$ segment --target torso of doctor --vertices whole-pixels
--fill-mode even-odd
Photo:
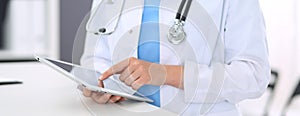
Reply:
[[[220,115],[231,116],[240,115],[237,104],[242,100],[260,97],[265,90],[269,81],[270,73],[270,69],[268,59],[268,53],[264,20],[260,9],[258,0],[194,0],[192,5],[184,27],[187,37],[183,43],[176,45],[171,44],[168,40],[167,36],[169,27],[173,24],[176,13],[181,0],[161,0],[159,13],[160,33],[160,64],[176,65],[180,65],[184,67],[183,74],[183,83],[184,89],[180,89],[166,85],[162,85],[160,91],[160,96],[161,108],[174,112],[180,115],[198,115],[209,106],[209,111],[205,115],[219,116]],[[87,33],[85,44],[85,49],[81,61],[81,65],[93,68],[101,72],[105,71],[113,65],[127,57],[137,57],[137,43],[142,19],[143,7],[143,0],[125,0],[125,6],[118,22],[117,20],[117,15],[112,15],[112,20],[101,21],[96,24],[91,23],[90,25],[105,25],[108,29],[112,29],[117,21],[118,23],[115,32],[109,35],[96,35],[92,33]],[[219,56],[211,54],[211,50],[207,41],[217,34],[224,48],[224,64],[222,76],[223,80],[217,83],[212,79],[214,71],[214,65],[211,65],[212,55],[217,57]],[[114,8],[108,7],[101,9],[102,15],[108,15]],[[101,1],[101,0],[94,0],[92,10],[92,12]],[[209,95],[215,95],[218,97],[211,102]],[[213,29],[217,29],[219,33],[211,33]],[[216,84],[220,85],[219,89],[213,88]],[[115,0],[115,2],[119,2],[123,0]],[[200,27],[206,23],[206,27]],[[209,16],[208,18],[201,16]]]

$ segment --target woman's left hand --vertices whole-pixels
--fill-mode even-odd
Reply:
[[[140,88],[142,86],[146,84],[154,85],[158,85],[157,86],[165,84],[167,74],[167,70],[165,66],[160,64],[157,64],[141,60],[140,60],[136,58],[129,58],[113,66],[103,73],[102,77],[100,77],[100,80],[104,80],[114,74],[120,74],[120,75],[119,79],[126,84],[136,90]]]

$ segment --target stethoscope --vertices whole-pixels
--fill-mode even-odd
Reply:
[[[176,45],[181,43],[182,42],[186,39],[186,34],[183,28],[189,12],[192,2],[192,0],[182,0],[177,12],[174,22],[175,23],[171,26],[170,26],[168,35],[167,35],[169,42]],[[87,22],[86,29],[87,32],[93,33],[96,35],[109,35],[115,32],[116,29],[118,25],[121,15],[121,13],[119,13],[119,15],[117,18],[117,22],[116,24],[111,31],[106,31],[108,30],[104,27],[99,28],[97,31],[93,30],[90,30],[89,26],[91,22],[90,21],[90,20]],[[123,12],[125,1],[126,0],[122,0],[122,6],[120,12]],[[93,19],[95,17],[95,13],[97,12],[92,12],[90,19]],[[113,0],[109,0],[106,2],[112,4],[113,2]],[[100,5],[99,4],[96,8],[96,10],[98,10]],[[183,9],[184,9],[184,13],[182,14]]]
[[[93,12],[91,12],[90,17],[90,18],[87,23],[86,26],[86,31],[90,33],[93,33],[95,35],[110,35],[115,32],[115,31],[118,26],[121,15],[121,14],[123,11],[125,4],[125,0],[120,0],[122,1],[122,5],[120,11],[120,12],[117,17],[117,23],[116,23],[111,31],[107,31],[107,28],[105,27],[101,27],[97,29],[99,30],[94,30],[90,29],[91,19],[94,19],[96,15],[96,14],[100,7],[99,7],[101,3],[100,2],[98,6],[97,4],[95,11]],[[112,0],[107,0],[107,4],[114,4],[114,1]],[[100,1],[102,2],[105,0]]]
[[[181,43],[184,39],[185,41],[186,35],[186,34],[183,27],[185,23],[187,16],[189,12],[192,1],[193,0],[188,0],[188,3],[187,0],[182,0],[182,1],[178,9],[175,19],[174,24],[170,27],[168,35],[168,39],[170,43],[175,44],[175,45]],[[187,1],[187,4],[185,8],[185,11],[184,12],[182,16],[182,11],[186,3]]]

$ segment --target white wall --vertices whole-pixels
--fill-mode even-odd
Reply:
[[[275,94],[274,102],[271,108],[271,115],[279,115],[282,108],[287,99],[290,95],[298,81],[300,74],[300,68],[299,55],[300,47],[297,47],[300,45],[299,36],[299,27],[300,29],[299,20],[300,6],[298,0],[260,0],[262,9],[265,17],[268,36],[269,47],[270,55],[270,60],[272,68],[279,71],[280,76],[279,77],[279,82],[276,89]]]
[[[44,0],[11,0],[9,5],[9,10],[7,20],[7,26],[6,41],[8,42],[6,45],[8,50],[16,54],[24,54],[24,55],[33,53],[33,51],[37,51],[39,53],[45,53],[46,46],[45,45],[45,41],[47,40],[46,31],[46,1]]]
[[[41,55],[50,56],[55,58],[59,58],[59,0],[10,0],[9,7],[7,15],[7,20],[5,32],[6,33],[5,42],[5,49],[0,51],[0,60],[13,60],[15,59],[20,60],[33,59],[33,54],[37,54]]]

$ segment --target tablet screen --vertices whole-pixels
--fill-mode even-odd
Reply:
[[[84,68],[73,64],[59,61],[46,58],[44,58],[48,61],[63,69],[68,72],[75,76],[76,78],[80,78],[79,79],[84,81],[91,85],[98,86],[98,77],[102,74],[100,73],[99,72]]]
[[[61,61],[44,58],[48,61],[52,63],[70,73],[76,78],[78,78],[81,80],[86,82],[91,85],[98,86],[98,79],[101,75],[101,73],[94,70],[89,69],[82,67],[78,65],[73,64]],[[131,88],[132,87],[128,86],[119,80],[119,76],[117,75],[115,75],[103,81],[104,87],[105,88],[112,90],[128,93],[126,94],[133,94],[137,92]]]

